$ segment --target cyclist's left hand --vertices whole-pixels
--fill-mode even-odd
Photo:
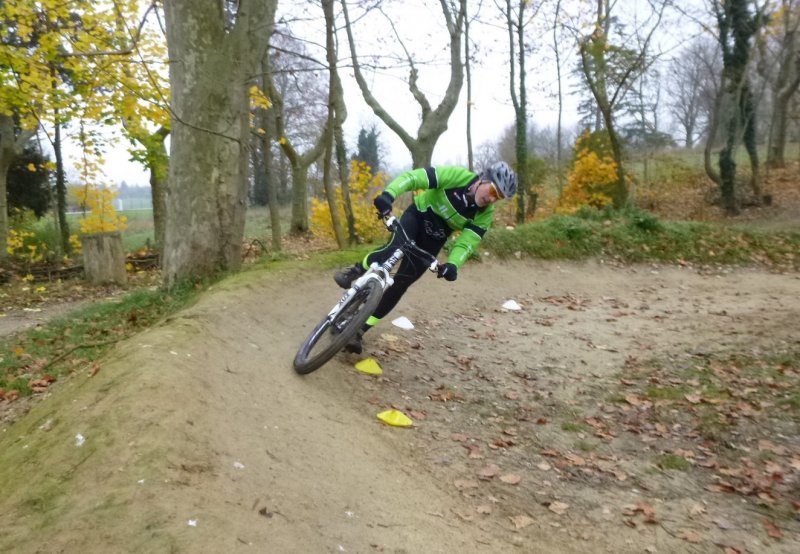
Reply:
[[[457,265],[450,263],[446,263],[439,266],[437,270],[438,278],[444,278],[448,281],[455,281],[457,278]]]
[[[387,192],[385,191],[373,199],[373,203],[380,217],[384,217],[388,216],[391,212],[394,198]]]

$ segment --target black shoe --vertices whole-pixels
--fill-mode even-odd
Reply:
[[[363,332],[358,332],[345,346],[343,349],[346,352],[356,354],[361,354],[363,350],[363,346],[362,342]]]
[[[353,266],[351,266],[335,273],[334,280],[337,284],[339,286],[344,289],[349,289],[353,281],[364,274],[366,271],[360,263],[358,263]]]

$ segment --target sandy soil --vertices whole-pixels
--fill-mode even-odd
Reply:
[[[417,328],[406,332],[386,321],[367,335],[364,356],[340,355],[309,377],[295,376],[290,366],[298,344],[339,295],[328,273],[249,272],[221,283],[193,307],[117,348],[94,377],[80,375],[57,387],[22,420],[0,434],[0,463],[12,463],[33,480],[27,487],[9,487],[0,501],[0,551],[31,552],[395,552],[796,552],[800,547],[798,512],[778,516],[751,496],[708,490],[713,476],[703,463],[707,442],[697,439],[689,472],[659,468],[653,459],[680,446],[676,433],[641,432],[656,407],[626,390],[622,374],[646,358],[699,360],[716,351],[797,348],[800,313],[800,277],[745,269],[716,272],[674,267],[609,267],[596,263],[470,263],[455,284],[427,277],[414,287],[389,319],[406,315]],[[800,500],[800,433],[796,420],[779,415],[766,429],[757,426],[732,449],[743,456],[755,448],[748,440],[767,439],[781,453],[780,499]],[[380,424],[374,415],[394,406],[416,421],[410,430]],[[380,378],[358,374],[352,365],[370,355],[384,367]],[[518,312],[500,307],[511,298],[522,306]],[[765,519],[778,527],[780,538],[771,536]]]

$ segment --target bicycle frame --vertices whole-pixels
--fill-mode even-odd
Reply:
[[[339,301],[314,329],[301,345],[295,357],[293,365],[296,372],[300,374],[307,374],[319,368],[344,347],[347,340],[354,336],[360,327],[377,308],[386,289],[395,283],[390,271],[406,256],[414,256],[430,262],[429,269],[435,272],[439,267],[435,256],[420,248],[411,240],[395,217],[390,215],[383,220],[388,229],[396,233],[392,240],[398,239],[397,246],[388,258],[382,263],[373,263],[364,274],[351,283],[350,288],[344,293]],[[320,350],[315,349],[319,344]]]
[[[406,251],[415,252],[419,255],[424,255],[432,260],[428,270],[436,272],[439,264],[435,257],[429,253],[419,248],[413,240],[409,239],[404,230],[395,216],[391,215],[384,219],[384,223],[387,229],[403,233],[406,241],[396,249],[388,259],[381,264],[374,262],[364,275],[355,280],[351,286],[343,295],[337,304],[332,308],[327,317],[332,322],[342,307],[370,280],[374,280],[378,282],[384,291],[390,287],[395,282],[390,272],[402,259],[406,255]]]

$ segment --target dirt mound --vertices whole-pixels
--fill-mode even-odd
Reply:
[[[470,264],[455,284],[427,278],[413,289],[391,317],[407,316],[417,328],[404,332],[387,321],[366,336],[367,351],[385,367],[382,377],[365,377],[352,370],[356,357],[341,355],[307,378],[294,375],[290,365],[298,344],[338,295],[329,274],[248,272],[217,286],[195,306],[118,347],[94,377],[77,376],[56,388],[24,418],[0,435],[0,550],[19,552],[228,552],[252,549],[279,552],[460,552],[706,551],[716,544],[753,552],[797,550],[799,540],[796,520],[766,512],[754,501],[704,489],[692,471],[668,471],[652,463],[659,446],[601,417],[628,361],[647,357],[688,355],[741,345],[797,345],[792,326],[800,311],[800,281],[796,275],[775,275],[747,270],[706,276],[688,268],[610,268],[597,264],[517,263]],[[404,430],[382,426],[374,415],[392,406],[414,417],[415,428]],[[772,442],[789,450],[780,462],[793,459],[798,441],[797,425],[790,422]],[[593,416],[609,428],[610,440],[597,439],[586,419]],[[796,485],[800,469],[782,466],[782,480]],[[632,411],[616,410],[613,416],[652,414],[640,405]],[[509,298],[522,305],[518,312],[501,308]],[[779,530],[780,540],[762,523],[766,519]]]

